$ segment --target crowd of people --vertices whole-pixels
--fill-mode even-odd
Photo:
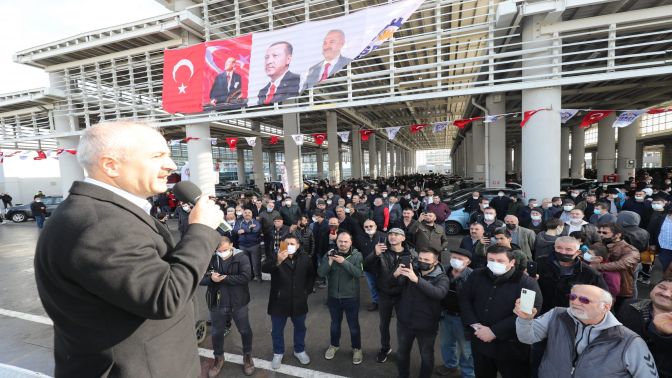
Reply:
[[[449,244],[443,224],[452,212],[435,192],[441,181],[438,175],[416,175],[366,181],[351,180],[332,185],[323,180],[293,198],[281,190],[234,201],[218,201],[232,230],[224,234],[201,284],[208,285],[215,362],[208,374],[217,377],[223,365],[223,340],[234,320],[243,340],[244,374],[253,374],[251,326],[248,319],[249,283],[270,272],[271,282],[267,308],[272,320],[273,369],[281,367],[285,350],[283,335],[288,318],[294,325],[293,354],[301,364],[311,363],[305,344],[308,295],[326,287],[326,302],[331,317],[330,342],[323,357],[330,361],[339,350],[343,314],[349,329],[353,365],[364,361],[358,313],[360,309],[360,278],[365,278],[369,300],[368,311],[379,311],[380,346],[375,361],[385,363],[392,350],[389,327],[396,312],[397,347],[396,358],[399,377],[409,377],[411,346],[417,340],[422,364],[417,376],[488,377],[585,376],[593,373],[588,367],[600,360],[602,376],[672,377],[672,365],[663,355],[672,348],[672,206],[669,195],[671,173],[660,186],[653,187],[647,175],[618,189],[584,193],[572,189],[567,198],[529,199],[526,204],[502,192],[492,200],[475,191],[465,206],[471,211],[469,233],[457,247]],[[652,286],[650,299],[638,299],[636,284],[649,285],[654,255],[660,260],[665,279]],[[521,289],[536,293],[532,313],[524,313],[520,307]],[[434,367],[434,345],[438,336],[442,362]],[[177,205],[178,219],[188,217],[189,205]]]

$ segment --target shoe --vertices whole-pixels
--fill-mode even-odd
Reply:
[[[224,363],[224,357],[222,356],[215,356],[215,359],[213,365],[209,370],[208,372],[208,376],[209,378],[213,378],[217,376],[220,372],[223,367]]]
[[[323,289],[327,287],[327,286],[326,282],[321,282],[318,284],[318,288],[321,289]]]
[[[453,377],[458,378],[456,377],[461,377],[461,373],[459,369],[460,368],[449,368],[443,365],[439,365],[434,369],[434,373],[440,376]]]
[[[638,280],[641,284],[646,285],[650,285],[651,283],[650,279],[646,278],[644,279]]]
[[[272,369],[276,370],[280,368],[284,354],[274,354],[273,357],[271,365]]]
[[[377,362],[380,363],[384,363],[387,359],[388,355],[392,352],[391,348],[389,348],[385,349],[381,348],[378,353],[376,359]]]
[[[367,311],[371,312],[379,310],[378,309],[378,304],[376,302],[372,302],[367,308]]]
[[[230,334],[231,328],[232,327],[228,326],[224,329],[223,333],[223,337],[225,337]]]
[[[325,352],[324,358],[328,360],[330,360],[334,358],[335,357],[335,353],[338,351],[339,347],[333,346],[331,344]]]
[[[243,371],[246,376],[250,376],[254,374],[255,368],[254,363],[252,359],[251,354],[247,353],[248,354],[244,354],[244,356],[243,363],[244,361]]]
[[[353,356],[352,361],[354,365],[357,365],[362,363],[363,359],[363,353],[361,349],[353,349]]]
[[[308,355],[305,351],[299,353],[295,352],[294,351],[294,355],[299,361],[302,365],[307,365],[310,363],[310,359]]]

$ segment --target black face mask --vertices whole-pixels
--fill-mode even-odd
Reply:
[[[601,240],[606,246],[606,244],[610,244],[614,241],[613,240],[612,238],[601,238]]]
[[[516,225],[514,224],[506,224],[506,228],[510,230],[514,230],[516,229]]]
[[[432,269],[433,265],[429,263],[418,261],[417,260],[416,265],[417,270],[422,271],[428,271]]]
[[[555,252],[556,259],[561,262],[571,262],[575,260],[575,256],[563,254],[561,253]]]

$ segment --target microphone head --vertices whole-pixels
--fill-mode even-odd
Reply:
[[[199,187],[190,181],[181,181],[174,185],[173,189],[176,199],[184,203],[195,204],[198,200],[202,194],[202,192]]]

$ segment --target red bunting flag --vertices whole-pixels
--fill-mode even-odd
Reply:
[[[226,142],[230,149],[230,151],[234,151],[236,148],[238,140],[238,138],[231,137],[227,137],[226,140]]]
[[[454,125],[460,129],[462,129],[471,123],[471,122],[482,119],[484,117],[478,116],[480,117],[474,117],[466,119],[462,119],[453,121],[453,125]]]
[[[421,130],[428,126],[428,124],[412,124],[410,127],[410,131],[412,134],[416,133]]]
[[[521,128],[523,128],[530,118],[538,112],[545,109],[538,109],[534,110],[526,111],[525,110],[523,118],[520,124]]]
[[[39,150],[37,152],[37,157],[32,158],[35,160],[43,160],[47,158],[45,151]]]
[[[182,143],[187,143],[192,140],[200,140],[200,138],[196,137],[187,137],[182,140],[184,142]]]
[[[275,145],[275,144],[279,143],[279,137],[275,135],[272,135],[270,139],[270,143],[271,145]]]
[[[369,136],[374,132],[371,130],[360,130],[361,140],[363,141],[367,141],[369,140]]]
[[[205,47],[204,42],[190,47],[174,50],[164,50],[163,79],[163,89],[162,93],[163,109],[171,114],[179,112],[190,113],[195,113],[203,111],[202,99],[203,97],[203,78]]]
[[[596,111],[591,111],[586,114],[582,120],[580,127],[585,128],[605,118],[615,111],[611,110],[594,110]]]
[[[327,134],[325,133],[314,133],[312,135],[317,145],[322,145],[325,140],[326,140],[327,136]]]
[[[658,114],[666,112],[670,110],[672,110],[672,108],[668,109],[662,108],[653,108],[651,109],[650,109],[645,113],[650,114]]]

